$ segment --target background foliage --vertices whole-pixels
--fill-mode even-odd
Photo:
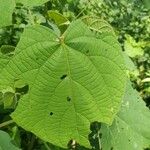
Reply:
[[[16,46],[25,27],[35,24],[41,24],[52,28],[57,31],[57,29],[53,22],[58,23],[50,13],[47,13],[48,10],[54,10],[62,14],[66,17],[71,21],[84,15],[96,15],[104,19],[110,23],[113,27],[120,43],[125,54],[130,57],[132,61],[129,65],[128,77],[129,76],[134,88],[137,89],[145,102],[148,108],[150,108],[150,4],[149,0],[90,0],[52,0],[42,5],[37,6],[37,4],[41,4],[37,0],[36,7],[29,7],[32,5],[28,5],[28,0],[25,6],[18,2],[16,6],[12,5],[11,11],[13,12],[12,18],[9,16],[7,17],[13,20],[9,20],[6,27],[1,27],[5,25],[2,25],[3,21],[0,21],[1,25],[0,32],[0,42],[1,52],[0,56],[2,57],[5,64],[13,54],[14,49]],[[7,139],[12,140],[14,145],[21,148],[30,150],[34,149],[39,150],[50,149],[61,149],[48,143],[47,143],[34,136],[33,134],[26,131],[19,127],[14,124],[10,124],[9,126],[4,126],[1,130],[6,131],[9,135],[3,133]],[[16,107],[18,98],[28,92],[28,87],[21,83],[18,83],[17,88],[14,90],[10,88],[0,93],[0,123],[4,122],[10,119],[9,114],[13,112]],[[144,145],[141,141],[137,141],[143,146]],[[0,70],[3,66],[3,64],[0,64]],[[119,128],[122,128],[123,124],[121,124]],[[1,55],[5,53],[5,57]],[[110,130],[115,133],[112,128]],[[143,107],[144,109],[144,103],[142,103]],[[14,147],[15,150],[19,148]],[[85,149],[80,147],[79,147],[79,149]],[[137,108],[140,106],[136,106],[136,110]],[[142,111],[148,111],[147,109]],[[144,120],[142,121],[147,124]],[[111,133],[108,132],[106,135]],[[111,149],[113,147],[108,147]]]

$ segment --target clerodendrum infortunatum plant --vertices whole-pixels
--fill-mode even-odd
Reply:
[[[88,139],[88,135],[90,132],[90,123],[96,121],[111,124],[115,115],[119,109],[122,97],[124,93],[126,81],[126,77],[124,69],[125,65],[123,59],[121,49],[114,35],[111,31],[104,30],[102,25],[99,29],[96,21],[91,24],[86,19],[81,20],[73,21],[62,35],[58,35],[52,30],[46,27],[38,25],[26,28],[16,48],[14,56],[10,59],[0,73],[0,85],[10,86],[14,87],[18,81],[22,81],[30,87],[28,93],[21,98],[15,112],[11,115],[14,121],[23,128],[32,132],[42,139],[58,146],[66,148],[69,140],[73,139],[85,147],[90,147]]]
[[[89,146],[88,140],[89,128],[90,123],[97,120],[110,125],[119,107],[123,93],[123,89],[125,81],[125,75],[123,72],[124,65],[119,46],[113,34],[112,28],[105,22],[94,17],[86,17],[81,20],[73,22],[67,31],[63,35],[57,35],[60,33],[54,24],[54,31],[42,26],[36,26],[27,28],[24,33],[20,42],[15,51],[15,55],[10,57],[13,53],[6,55],[5,50],[9,51],[10,45],[3,45],[0,49],[0,89],[0,106],[4,101],[4,108],[7,108],[7,96],[13,98],[15,94],[15,87],[26,84],[29,85],[29,93],[20,99],[19,105],[12,117],[17,124],[39,136],[42,139],[62,147],[66,147],[68,140],[71,139],[87,147]],[[100,130],[102,137],[98,145],[94,143],[93,147],[101,147],[105,150],[115,149],[116,150],[136,150],[147,149],[150,145],[150,119],[150,115],[149,110],[138,94],[128,83],[124,94],[122,106],[120,111],[116,116],[111,127],[103,123]],[[12,16],[16,3],[21,3],[29,9],[33,6],[42,5],[49,0],[0,0],[0,28],[6,26],[12,25]],[[61,15],[55,11],[47,11],[49,17],[59,26],[60,30],[63,30],[69,22]],[[5,149],[17,149],[10,142],[9,136],[4,132],[0,132],[0,148]],[[132,66],[128,58],[126,61],[130,67]],[[1,123],[0,127],[2,127],[6,123]],[[14,122],[10,119],[7,123]],[[10,87],[5,89],[5,85]],[[6,94],[6,100],[4,96]]]

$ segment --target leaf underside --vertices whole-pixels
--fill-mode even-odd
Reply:
[[[1,130],[0,131],[0,150],[20,150],[20,149],[16,147],[16,146],[12,144],[11,140],[12,140],[9,135],[9,134]]]
[[[61,37],[59,37],[51,30],[45,27],[37,25],[35,26],[26,28],[16,49],[13,57],[7,64],[5,68],[1,70],[0,77],[0,85],[14,85],[16,81],[21,80],[29,85],[29,92],[20,99],[18,107],[12,115],[12,117],[16,123],[27,130],[32,132],[44,140],[61,147],[66,148],[69,140],[73,139],[85,147],[89,147],[88,136],[90,132],[90,123],[96,121],[103,122],[109,124],[111,124],[116,113],[118,112],[122,97],[124,93],[126,79],[124,69],[124,63],[123,58],[119,44],[112,34],[101,34],[101,37],[95,35],[88,26],[84,24],[80,19],[72,23]]]
[[[126,91],[121,109],[114,121],[111,127],[108,127],[105,125],[102,126],[102,146],[104,150],[111,150],[109,149],[118,150],[140,150],[148,148],[150,148],[150,118],[150,112],[148,108],[146,107],[144,102],[139,95],[137,91],[135,91],[131,86],[129,81],[127,86]]]

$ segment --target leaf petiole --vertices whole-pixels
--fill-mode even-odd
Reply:
[[[9,120],[9,121],[4,122],[0,124],[0,128],[1,128],[10,124],[14,123],[14,121],[13,120]]]

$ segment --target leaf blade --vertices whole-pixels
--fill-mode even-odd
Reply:
[[[86,147],[90,147],[88,140],[88,135],[90,131],[90,123],[96,121],[104,122],[110,124],[119,109],[125,86],[126,78],[124,71],[124,65],[123,58],[120,47],[114,38],[114,36],[103,36],[103,39],[95,36],[88,26],[84,24],[81,20],[78,20],[73,22],[67,30],[61,37],[57,37],[57,35],[47,28],[42,26],[36,26],[25,29],[25,31],[15,51],[15,55],[0,74],[0,80],[1,84],[10,84],[13,86],[17,80],[22,80],[29,85],[29,92],[21,99],[17,108],[12,116],[15,122],[27,130],[31,131],[44,140],[52,143],[58,146],[66,148],[69,140],[74,139],[82,145]],[[111,39],[110,44],[106,41]],[[111,51],[112,55],[108,55]]]
[[[0,3],[0,28],[6,26],[12,25],[12,14],[15,7],[15,4],[14,0],[9,0],[5,1],[1,0]],[[7,10],[6,8],[7,6]]]
[[[125,95],[124,97],[124,101],[122,105],[121,110],[118,114],[111,127],[110,127],[103,125],[102,132],[103,136],[102,141],[102,145],[104,149],[109,150],[112,146],[114,150],[124,149],[123,150],[129,149],[127,150],[139,150],[150,147],[149,142],[150,144],[150,135],[149,131],[150,121],[149,122],[150,113],[148,109],[139,95],[137,91],[134,90],[131,86],[130,82],[128,82]]]

